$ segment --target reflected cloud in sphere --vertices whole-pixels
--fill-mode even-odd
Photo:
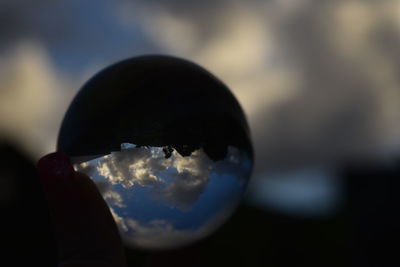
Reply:
[[[181,155],[171,147],[140,147],[133,144],[123,143],[120,150],[101,157],[75,164],[75,168],[79,171],[87,174],[94,180],[111,210],[115,220],[125,241],[137,247],[156,249],[179,247],[203,238],[220,226],[233,211],[245,189],[251,170],[252,163],[247,154],[235,147],[230,146],[224,159],[214,161],[207,156],[203,149],[199,149],[186,156]],[[83,160],[76,157],[75,161]]]

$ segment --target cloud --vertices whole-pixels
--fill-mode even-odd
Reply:
[[[123,202],[125,201],[124,200],[121,194],[117,192],[112,190],[112,184],[108,182],[102,181],[95,181],[96,184],[104,199],[108,202],[110,207],[126,208],[127,206]]]
[[[21,38],[25,39],[26,37],[31,35],[34,29],[33,28],[34,17],[38,12],[36,13],[37,8],[36,7],[45,1],[39,0],[34,4],[19,0],[13,1],[3,0],[0,4],[0,16],[3,22],[0,26],[0,48],[4,49],[4,46],[12,45]]]
[[[132,246],[149,249],[156,249],[177,248],[203,238],[211,233],[221,225],[230,215],[236,206],[238,198],[227,198],[226,192],[220,192],[219,199],[225,201],[223,209],[215,211],[212,217],[207,219],[199,228],[191,229],[180,229],[175,225],[176,221],[169,221],[167,217],[158,218],[159,214],[152,214],[152,219],[145,221],[133,218],[138,214],[130,214],[129,204],[126,200],[136,187],[144,187],[149,188],[150,202],[155,201],[182,211],[189,211],[205,190],[212,176],[215,175],[214,179],[234,179],[235,190],[243,190],[235,182],[246,184],[251,171],[252,163],[247,155],[234,147],[228,147],[227,158],[215,162],[209,159],[206,153],[201,149],[195,151],[189,156],[183,157],[174,150],[169,158],[165,158],[163,147],[137,147],[132,144],[125,143],[121,145],[121,150],[105,156],[75,165],[75,168],[79,171],[90,174],[97,185],[100,192],[108,203],[112,214],[118,226],[125,241]]]
[[[139,22],[150,39],[168,52],[194,60],[204,66],[224,81],[233,91],[243,106],[249,119],[256,151],[256,170],[257,174],[278,169],[296,168],[310,164],[327,164],[336,163],[354,157],[371,156],[389,149],[400,151],[400,130],[396,126],[400,121],[398,69],[400,50],[398,34],[398,1],[383,2],[349,1],[239,1],[223,2],[223,12],[214,4],[196,4],[192,8],[180,3],[180,7],[170,6],[164,1],[140,2],[143,8],[138,8],[143,19]],[[207,12],[211,6],[215,13]]]
[[[192,206],[197,200],[204,190],[210,178],[211,172],[213,168],[213,163],[202,150],[197,150],[187,157],[181,157],[175,150],[171,157],[171,161],[168,160],[164,163],[168,169],[173,168],[169,172],[169,176],[172,181],[169,185],[167,185],[160,190],[162,197],[174,206],[182,210],[190,210]]]
[[[189,156],[184,157],[175,151],[172,152],[171,157],[166,158],[162,147],[137,147],[133,145],[127,146],[124,143],[123,148],[120,152],[113,152],[109,155],[76,165],[77,170],[84,172],[93,177],[98,184],[100,191],[107,200],[112,204],[119,206],[123,205],[121,195],[116,192],[111,190],[113,185],[121,185],[126,189],[139,186],[151,188],[151,196],[156,200],[182,210],[190,210],[194,204],[204,191],[209,181],[212,174],[221,175],[230,175],[237,179],[246,181],[249,176],[251,169],[251,164],[250,159],[236,148],[232,147],[228,147],[228,155],[226,159],[222,161],[213,162],[202,149],[195,151]],[[105,180],[99,180],[95,175],[99,175]]]
[[[263,106],[253,118],[253,130],[255,143],[260,145],[256,150],[259,162],[269,162],[271,167],[284,168],[297,167],[309,164],[327,164],[336,163],[353,158],[371,157],[398,143],[399,137],[396,125],[399,120],[399,92],[396,88],[400,81],[394,81],[395,75],[392,71],[398,67],[383,59],[375,44],[380,40],[373,36],[378,32],[377,26],[384,16],[371,17],[376,13],[376,6],[358,1],[336,1],[330,4],[313,4],[285,18],[284,23],[277,25],[276,36],[298,70],[301,78],[297,86],[297,92],[272,110]],[[358,8],[364,10],[362,14],[353,14],[349,18],[356,20],[363,19],[365,23],[343,23],[345,19],[337,14],[353,7],[356,2]],[[360,40],[343,38],[348,35],[359,36]],[[382,67],[376,64],[382,61],[387,62]],[[267,170],[262,166],[258,165],[258,171]],[[358,28],[347,25],[364,25]],[[320,23],[323,16],[325,23]],[[345,42],[338,46],[340,40]],[[348,51],[353,51],[350,57]]]
[[[126,224],[125,219],[117,214],[112,207],[108,207],[110,208],[110,211],[120,231],[123,233],[128,231],[128,226]]]
[[[158,249],[166,247],[169,248],[178,246],[182,244],[186,243],[194,237],[192,231],[176,230],[172,224],[164,220],[154,220],[147,223],[141,223],[140,221],[132,219],[127,219],[126,222],[127,226],[134,232],[131,235],[124,238],[125,241],[139,247],[148,248]]]
[[[8,137],[9,139],[19,143],[32,155],[39,156],[54,150],[57,136],[58,127],[69,100],[72,98],[72,90],[65,90],[73,83],[66,79],[63,74],[57,71],[54,67],[44,47],[40,43],[34,42],[26,41],[14,45],[12,49],[8,50],[7,54],[1,56],[0,67],[0,77],[1,81],[0,90],[0,135]]]
[[[154,151],[155,153],[145,148],[138,148],[136,149],[126,149],[121,152],[114,152],[100,159],[97,168],[98,173],[102,176],[107,178],[112,184],[121,184],[127,188],[137,185],[149,185],[157,183],[157,178],[153,173],[166,168],[161,165],[161,154]]]
[[[124,241],[136,247],[148,249],[166,249],[177,248],[194,242],[207,236],[216,230],[233,212],[233,208],[228,208],[210,219],[197,229],[178,229],[170,222],[166,220],[152,220],[148,222],[143,222],[130,218],[123,218],[123,225],[127,229],[124,233],[123,237]]]
[[[99,191],[110,207],[126,208],[127,207],[124,203],[124,200],[122,194],[118,193],[117,191],[113,190],[113,185],[110,181],[106,180],[101,180],[95,179],[94,181]],[[83,163],[74,165],[76,171],[83,173],[89,176],[89,177],[93,177],[96,171],[96,169],[95,165],[85,162]]]
[[[248,199],[250,203],[259,207],[281,212],[290,216],[331,216],[339,211],[343,206],[343,196],[342,181],[335,172],[329,169],[317,168],[298,171],[283,173],[278,173],[274,175],[270,175],[267,179],[255,179],[249,184],[249,189],[252,193]]]
[[[358,0],[312,1],[160,1],[120,1],[109,4],[100,0],[96,13],[78,18],[71,15],[91,4],[40,1],[40,6],[13,1],[1,1],[0,12],[8,27],[1,27],[1,53],[0,75],[3,83],[0,89],[0,129],[3,135],[14,137],[34,154],[40,155],[53,150],[60,121],[74,90],[63,89],[79,87],[83,77],[74,73],[72,79],[65,80],[59,70],[62,66],[53,64],[54,60],[69,58],[61,62],[74,62],[71,72],[82,72],[82,66],[97,65],[101,54],[103,63],[132,55],[132,51],[168,53],[194,60],[207,68],[229,86],[242,104],[250,121],[257,158],[257,172],[262,173],[274,168],[289,168],[315,162],[331,163],[349,154],[366,154],[400,147],[400,130],[397,126],[400,122],[398,66],[399,68],[399,1],[362,1]],[[52,9],[65,10],[64,15],[54,20]],[[142,176],[141,182],[156,182],[150,177]],[[99,32],[98,22],[104,23]]]
[[[140,25],[149,39],[158,44],[165,52],[190,59],[201,64],[228,84],[243,105],[248,115],[252,116],[255,111],[260,107],[275,103],[287,97],[293,91],[286,84],[296,83],[296,74],[290,68],[290,63],[285,60],[285,52],[280,49],[281,44],[276,42],[274,34],[276,22],[282,12],[274,1],[235,1],[191,2],[190,6],[178,1],[180,6],[175,8],[166,1],[139,1],[129,6],[123,6],[124,12],[130,15],[125,16],[132,26]]]

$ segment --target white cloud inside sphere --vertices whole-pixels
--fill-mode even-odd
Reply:
[[[173,225],[173,223],[164,219],[157,219],[145,222],[128,217],[122,217],[113,212],[112,213],[116,222],[120,230],[123,234],[123,238],[125,242],[133,246],[148,249],[165,249],[178,248],[204,238],[216,230],[233,212],[233,208],[228,208],[215,215],[199,227],[194,229],[180,229]]]
[[[251,171],[251,164],[250,159],[245,153],[241,152],[235,147],[228,147],[228,153],[225,159],[220,161],[215,162],[208,158],[207,154],[201,149],[195,151],[189,156],[182,157],[175,149],[169,158],[166,158],[162,147],[137,147],[133,145],[127,147],[123,143],[121,151],[115,152],[97,159],[75,165],[77,170],[85,173],[94,178],[99,187],[103,197],[111,203],[119,206],[124,205],[122,199],[118,193],[111,190],[112,185],[120,185],[126,189],[137,187],[146,187],[151,188],[152,195],[155,200],[168,203],[172,207],[184,210],[190,210],[194,204],[202,194],[206,187],[212,175],[226,175],[231,176],[230,179],[237,179],[245,183]],[[95,176],[98,175],[104,180],[99,181]]]

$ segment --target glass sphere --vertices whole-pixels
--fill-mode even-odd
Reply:
[[[202,68],[185,60],[164,56],[144,56],[120,62],[107,68],[96,75],[85,84],[71,104],[62,123],[58,140],[58,150],[67,153],[71,158],[76,169],[92,178],[109,206],[125,243],[131,247],[147,249],[170,249],[186,245],[208,236],[227,220],[239,202],[245,190],[252,170],[253,154],[247,123],[241,107],[226,86]]]

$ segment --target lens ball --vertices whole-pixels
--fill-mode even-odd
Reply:
[[[144,56],[123,61],[104,69],[87,82],[79,92],[68,109],[60,130],[57,149],[66,153],[71,157],[76,170],[85,173],[94,181],[109,207],[126,245],[143,249],[171,249],[190,244],[211,234],[227,220],[241,200],[252,170],[253,155],[248,126],[243,112],[238,102],[226,86],[211,74],[197,65],[186,60],[165,56]]]

